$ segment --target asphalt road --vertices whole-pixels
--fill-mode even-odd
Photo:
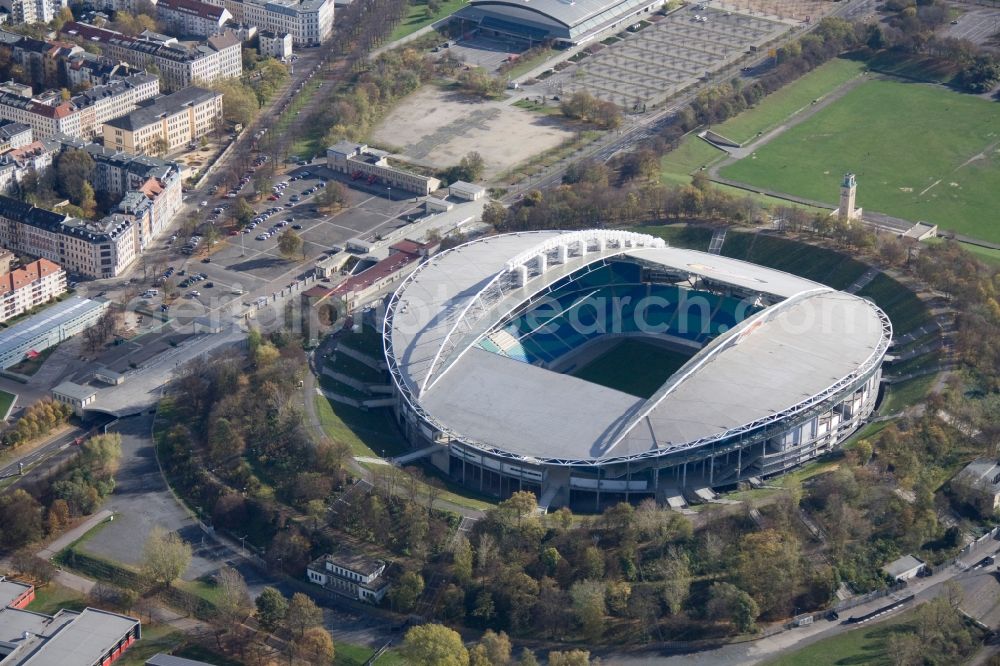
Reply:
[[[19,476],[20,464],[26,472],[39,463],[44,461],[53,455],[70,447],[72,442],[84,431],[77,429],[73,429],[67,433],[54,439],[46,444],[12,462],[0,470],[0,479]]]

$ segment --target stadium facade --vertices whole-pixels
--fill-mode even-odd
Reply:
[[[558,46],[571,46],[585,44],[608,32],[619,31],[637,23],[663,6],[662,0],[473,0],[453,15],[452,20],[460,26],[460,31],[466,35],[474,34],[520,45],[531,46],[550,42]]]
[[[659,238],[625,231],[521,232],[476,240],[432,257],[411,274],[389,299],[383,324],[385,354],[394,387],[396,418],[414,447],[440,447],[431,454],[432,463],[472,489],[503,497],[521,489],[536,492],[543,507],[569,506],[593,510],[614,502],[652,497],[674,504],[705,489],[732,487],[736,482],[779,474],[836,447],[865,421],[876,405],[882,364],[893,331],[886,315],[869,301],[796,276],[733,259],[668,246]],[[628,338],[667,348],[684,359],[650,396],[638,396],[572,375]],[[623,373],[649,373],[648,367],[620,368]]]

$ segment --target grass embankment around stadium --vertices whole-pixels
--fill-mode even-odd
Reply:
[[[912,221],[925,220],[945,229],[988,241],[1000,242],[1000,226],[994,213],[1000,205],[1000,135],[996,122],[996,103],[935,85],[874,79],[853,88],[832,104],[758,148],[755,153],[720,170],[720,175],[746,184],[833,204],[837,203],[840,182],[845,171],[858,175],[858,206]]]
[[[407,13],[389,36],[388,43],[396,41],[457,11],[466,4],[466,0],[443,0],[439,2],[436,11],[428,12],[428,0],[411,1],[407,9]]]

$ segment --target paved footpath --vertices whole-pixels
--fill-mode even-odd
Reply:
[[[112,512],[108,510],[101,510],[90,517],[72,529],[64,533],[56,539],[51,542],[36,554],[43,559],[49,560],[62,550],[84,535],[91,529],[113,516]]]

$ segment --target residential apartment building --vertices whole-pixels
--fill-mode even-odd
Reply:
[[[268,30],[261,30],[259,34],[259,51],[262,56],[270,56],[280,60],[284,60],[293,56],[293,45],[294,41],[291,34],[285,33],[280,35]]]
[[[52,20],[59,12],[62,7],[69,6],[65,0],[0,0],[0,9],[9,14],[11,22],[16,24],[41,23],[46,23]]]
[[[6,321],[47,302],[66,291],[66,273],[59,265],[46,259],[39,259],[23,267],[0,275],[0,322]]]
[[[129,37],[121,33],[78,22],[67,22],[63,27],[60,34],[68,38],[78,38],[98,45],[105,57],[123,61],[137,68],[145,68],[152,64],[159,70],[162,87],[167,90],[177,90],[192,85],[194,81],[210,82],[221,79],[236,78],[242,75],[242,60],[241,43],[237,35],[230,31],[208,38],[205,43],[190,49],[175,40],[163,41],[154,39]]]
[[[142,71],[124,62],[85,52],[70,56],[62,61],[62,77],[65,86],[71,89],[78,89],[82,87],[92,87],[106,84],[113,80],[126,78]]]
[[[32,131],[31,127],[25,124],[8,120],[0,120],[0,153],[4,153],[12,149],[20,148],[31,143],[33,139]]]
[[[215,4],[226,7],[238,23],[254,25],[261,30],[267,30],[280,35],[291,34],[295,45],[300,46],[318,44],[325,41],[332,35],[334,16],[334,0],[304,0],[300,2],[293,0],[210,0]]]
[[[56,92],[30,99],[7,93],[0,93],[0,118],[28,125],[36,138],[49,138],[59,134],[75,137],[93,137],[99,133],[104,122],[127,113],[136,108],[139,102],[156,96],[159,92],[159,80],[155,76],[143,73],[127,77],[102,86],[97,86],[65,100]]]
[[[166,227],[183,205],[182,180],[180,170],[177,165],[154,157],[132,155],[106,146],[63,138],[61,149],[74,148],[87,151],[96,164],[92,183],[95,190],[120,198],[115,214],[132,220],[137,229],[139,251],[145,249]]]
[[[223,117],[222,94],[211,90],[197,87],[188,87],[171,94],[162,96],[143,104],[137,109],[104,125],[104,145],[110,148],[134,154],[146,154],[171,153],[208,134],[222,124]]]
[[[115,277],[135,260],[139,252],[139,225],[134,222],[131,216],[115,214],[96,222],[73,218],[4,196],[0,196],[0,245],[16,252],[47,259],[59,264],[69,271],[100,279]]]
[[[200,0],[159,0],[156,7],[157,15],[171,33],[208,37],[221,33],[225,24],[233,18],[232,14],[224,7],[207,3]]]

